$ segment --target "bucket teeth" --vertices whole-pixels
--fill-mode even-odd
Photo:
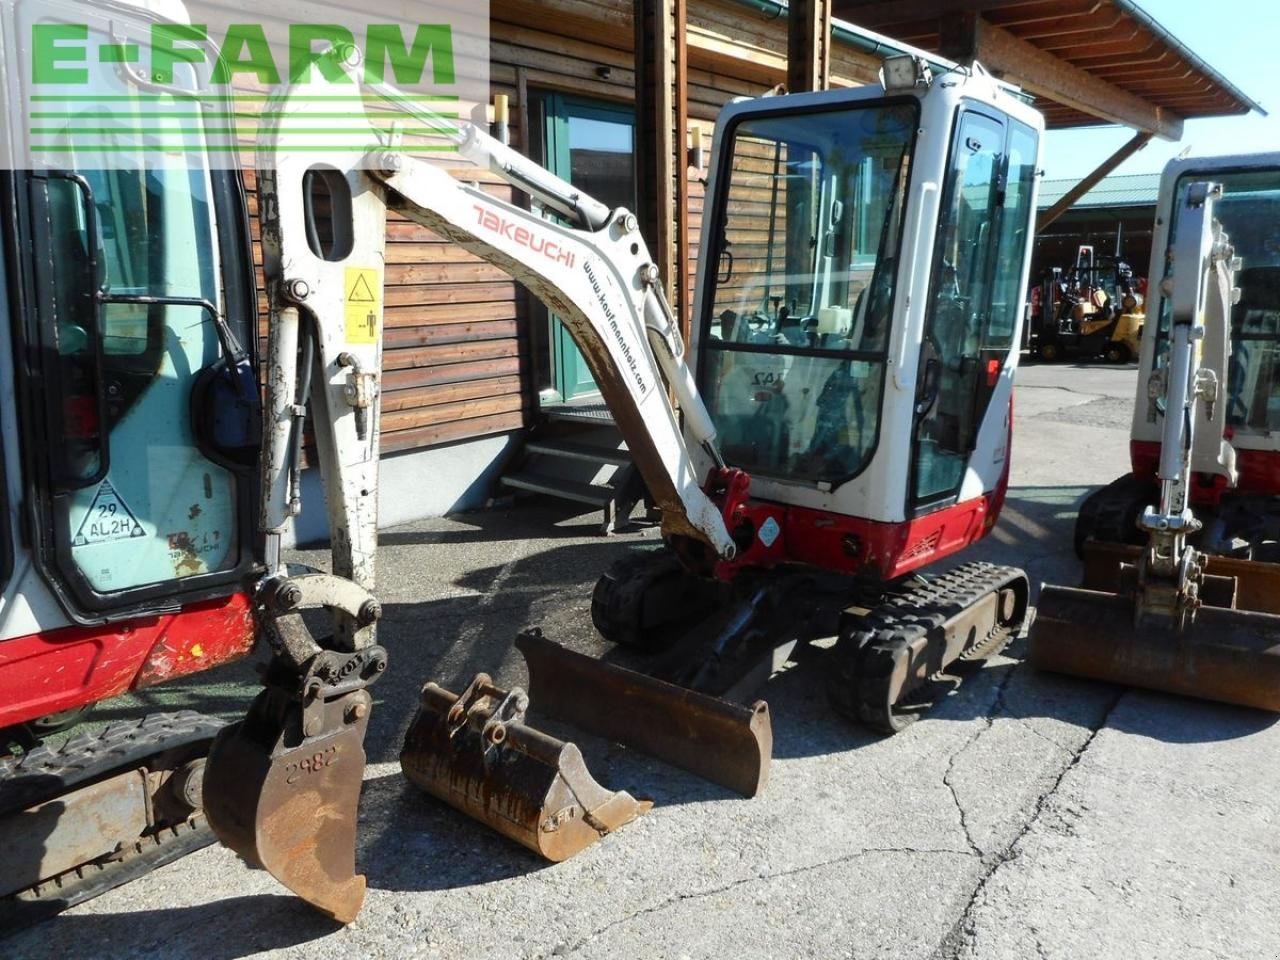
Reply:
[[[523,721],[529,698],[521,688],[502,690],[485,674],[479,674],[459,697],[430,682],[422,690],[419,710],[411,722],[400,759],[406,777],[425,791],[551,861],[563,861],[649,810],[653,804],[633,798],[628,792],[606,790],[589,774],[579,748],[530,727]]]
[[[361,689],[315,705],[324,718],[313,716],[315,736],[306,736],[302,705],[279,688],[268,687],[258,695],[245,720],[224,729],[214,742],[207,761],[203,789],[205,810],[210,824],[222,843],[270,874],[308,903],[342,924],[353,921],[361,908],[365,892],[365,877],[355,873],[355,841],[359,799],[365,764],[364,740],[372,698]]]

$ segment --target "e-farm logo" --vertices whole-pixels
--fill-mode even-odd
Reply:
[[[267,5],[241,0],[193,0],[182,7],[173,0],[135,0],[137,19],[104,18],[101,6],[88,0],[71,5],[85,12],[81,22],[67,16],[67,0],[49,0],[58,13],[29,21],[27,118],[28,160],[34,166],[80,166],[152,165],[146,154],[176,157],[199,153],[201,165],[237,165],[243,156],[255,154],[262,167],[265,153],[362,151],[389,147],[419,154],[454,150],[460,120],[487,101],[488,5],[451,0],[411,4],[387,0],[371,0],[359,11],[338,11],[332,6],[278,0],[279,6],[324,16],[325,22],[254,19]],[[411,9],[423,22],[403,23],[391,15]]]
[[[446,24],[417,25],[412,43],[406,41],[400,24],[370,24],[365,33],[363,73],[364,83],[384,83],[388,64],[397,84],[418,84],[430,63],[432,80],[437,84],[452,84],[455,79],[452,28]],[[90,25],[36,23],[32,29],[32,80],[34,84],[89,84],[90,72],[82,66],[90,55]],[[325,53],[335,48],[356,48],[354,32],[334,24],[290,24],[288,28],[288,80],[294,84],[312,82],[315,72],[331,83],[350,83],[354,79]],[[210,80],[215,85],[230,85],[242,74],[268,85],[280,85],[283,75],[262,24],[231,24],[218,49]],[[152,24],[149,35],[150,83],[173,86],[176,64],[206,64],[210,55],[208,26],[204,25]],[[95,53],[100,63],[143,63],[140,43],[97,41]]]

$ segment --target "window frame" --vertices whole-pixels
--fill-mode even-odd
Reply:
[[[1009,352],[1017,347],[1017,317],[1015,313],[1014,330],[1007,343],[993,348],[988,339],[996,278],[999,268],[998,248],[1003,230],[1007,208],[1011,138],[1016,128],[1021,128],[1035,137],[1038,149],[1043,138],[1041,133],[1022,121],[989,105],[965,98],[956,108],[952,136],[945,163],[946,179],[940,200],[938,231],[930,260],[930,286],[926,301],[929,312],[925,315],[921,349],[932,323],[934,306],[941,277],[942,248],[941,243],[941,214],[960,182],[956,165],[966,114],[973,114],[998,124],[1002,130],[999,171],[994,191],[998,199],[989,232],[993,255],[989,259],[984,280],[984,329],[978,352],[987,350]],[[927,418],[918,418],[912,433],[910,463],[906,496],[906,514],[914,518],[929,515],[956,503],[964,484],[965,470],[961,470],[959,480],[950,490],[925,497],[918,495],[919,451],[920,432]],[[965,456],[972,457],[982,425],[975,412],[983,392],[989,407],[992,390],[977,389],[970,400],[973,429],[967,440]],[[1020,284],[1028,253],[1024,253],[1018,274]],[[1035,209],[1031,208],[1031,228],[1033,232]]]
[[[859,477],[870,468],[881,445],[883,426],[883,413],[892,329],[881,351],[835,350],[775,344],[726,343],[711,339],[711,330],[715,321],[715,293],[718,288],[716,268],[727,232],[728,192],[733,179],[732,168],[737,129],[742,123],[796,116],[794,110],[781,107],[775,110],[755,111],[734,117],[724,131],[716,133],[725,139],[720,155],[727,166],[720,171],[712,204],[718,215],[711,227],[707,274],[712,284],[702,293],[702,315],[696,318],[698,348],[695,369],[696,382],[700,393],[707,396],[708,351],[755,353],[779,356],[809,357],[875,364],[880,368],[879,386],[873,405],[875,412],[875,432],[859,466],[850,473],[831,477],[807,477],[756,469],[752,473],[768,480],[816,487],[820,484],[833,491]],[[898,214],[904,223],[917,174],[916,147],[918,142],[922,107],[920,100],[912,96],[890,96],[862,102],[829,104],[807,111],[806,115],[853,112],[907,106],[915,110],[914,120],[906,147],[907,167],[902,192],[903,202]],[[898,300],[905,230],[899,228],[893,253],[895,280],[893,293],[886,307],[891,327]],[[709,236],[705,224],[702,235]]]
[[[1185,184],[1201,181],[1219,182],[1234,175],[1270,175],[1280,191],[1280,170],[1271,167],[1233,166],[1207,170],[1188,170],[1177,177],[1173,187],[1173,209],[1167,229],[1166,245],[1172,244],[1177,217],[1181,207],[1178,201]],[[1160,308],[1154,319],[1154,331],[1149,374],[1160,370],[1168,354],[1172,307],[1170,298],[1162,294],[1160,298]],[[1274,333],[1240,333],[1237,329],[1236,308],[1233,306],[1229,322],[1228,382],[1225,388],[1228,403],[1231,398],[1229,377],[1234,362],[1236,345],[1243,343],[1274,343],[1280,351],[1280,328]],[[1258,436],[1260,428],[1230,422],[1229,405],[1227,426],[1236,431],[1245,431],[1246,436]],[[1166,257],[1163,274],[1158,283],[1169,277],[1169,264]],[[1262,428],[1260,432],[1269,435],[1280,432],[1269,428]],[[1153,400],[1150,404],[1154,410],[1156,405]]]

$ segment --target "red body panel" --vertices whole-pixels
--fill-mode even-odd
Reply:
[[[712,473],[705,490],[719,504],[729,531],[751,530],[751,544],[732,560],[715,564],[714,575],[728,582],[740,569],[798,563],[833,572],[852,574],[886,581],[895,579],[956,553],[983,538],[995,526],[1005,501],[1010,478],[1013,431],[1013,401],[1011,397],[1003,471],[994,491],[899,523],[880,522],[797,506],[789,506],[749,498],[750,476],[734,468]]]
[[[228,598],[194,604],[179,613],[102,626],[72,627],[0,641],[0,727],[9,726],[222,665],[248,654],[254,645],[256,631],[249,599],[241,593]]]
[[[1266,451],[1237,449],[1238,485],[1234,488],[1228,487],[1225,477],[1196,475],[1190,489],[1190,498],[1193,505],[1216,506],[1225,493],[1280,496],[1280,451]],[[1155,483],[1160,453],[1159,442],[1133,440],[1131,444],[1131,465],[1136,478]]]
[[[983,537],[996,522],[1003,499],[1003,486],[999,491],[899,523],[885,523],[838,515],[805,507],[785,506],[765,501],[747,500],[735,514],[739,525],[745,521],[758,531],[751,548],[740,553],[733,562],[717,564],[716,575],[721,579],[730,579],[735,571],[747,566],[766,567],[793,562],[831,571],[860,575],[890,581],[962,550]],[[777,526],[777,536],[769,546],[759,537],[759,531],[767,529],[770,518]]]

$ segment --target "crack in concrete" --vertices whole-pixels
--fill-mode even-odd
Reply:
[[[662,912],[681,903],[717,896],[745,885],[787,878],[854,861],[864,857],[877,854],[919,856],[949,855],[968,858],[975,855],[970,851],[948,848],[921,848],[901,846],[897,847],[870,847],[837,857],[776,872],[739,878],[716,887],[678,894],[653,905],[636,910],[612,921],[579,938],[571,944],[561,944],[551,951],[553,956],[572,956],[611,930],[640,918]]]
[[[1010,668],[997,685],[991,702],[983,713],[984,724],[958,749],[952,755],[943,776],[943,783],[947,788],[957,812],[961,829],[971,852],[980,857],[986,856],[976,842],[968,822],[967,810],[962,803],[951,779],[957,762],[979,739],[991,729],[997,716],[1003,715],[1006,691],[1017,669],[1016,666]]]
[[[1059,771],[1047,790],[1038,797],[1029,816],[1008,844],[997,854],[988,860],[984,858],[985,867],[969,897],[959,917],[931,955],[931,960],[955,960],[965,948],[973,945],[974,939],[971,918],[981,899],[989,882],[1000,869],[1020,856],[1019,845],[1043,815],[1050,800],[1057,792],[1068,774],[1077,766],[1096,738],[1105,727],[1127,691],[1121,687],[1105,707],[1098,722],[1090,726],[1090,733],[1078,747],[1072,751],[1069,760]]]

